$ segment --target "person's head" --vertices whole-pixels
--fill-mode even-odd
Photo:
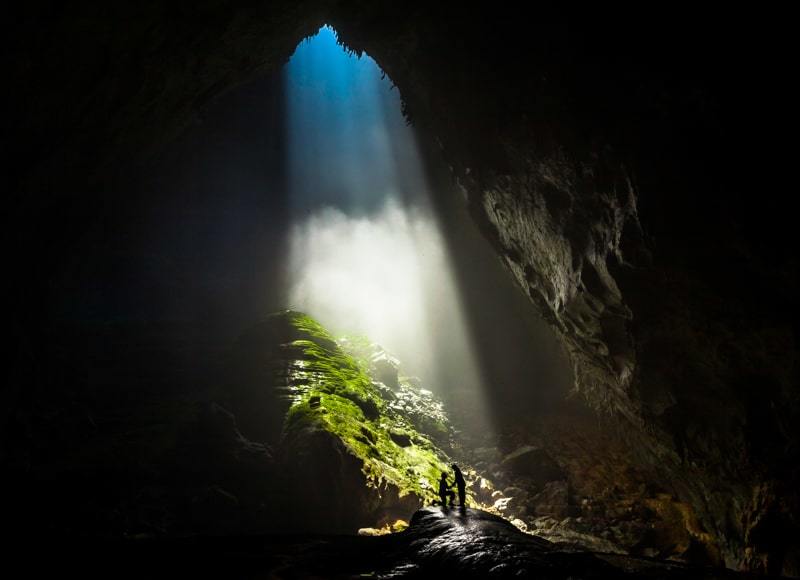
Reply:
[[[443,472],[441,475],[441,479],[443,480],[446,479],[447,476],[446,473]]]
[[[455,463],[451,465],[452,468],[457,471],[460,469],[458,467]]]

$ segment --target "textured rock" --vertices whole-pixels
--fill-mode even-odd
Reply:
[[[507,521],[482,511],[469,509],[444,512],[439,508],[426,508],[415,513],[408,528],[404,532],[374,536],[376,530],[365,529],[362,536],[295,535],[288,537],[263,536],[199,537],[168,540],[138,539],[87,544],[73,538],[54,546],[50,558],[31,558],[28,552],[11,551],[10,562],[26,562],[36,576],[51,575],[59,570],[80,568],[86,578],[107,577],[108,570],[125,563],[118,572],[120,578],[173,578],[182,574],[197,578],[240,577],[337,578],[423,578],[440,577],[481,578],[508,578],[531,577],[549,579],[587,578],[678,579],[740,579],[756,577],[723,570],[690,567],[672,562],[569,549],[521,532]],[[87,563],[85,553],[93,548],[91,563]]]
[[[543,485],[550,481],[564,479],[565,474],[547,453],[542,449],[527,445],[519,448],[504,457],[501,463],[503,467],[516,475],[528,477],[535,484]]]
[[[444,28],[410,29],[397,22],[394,44],[358,25],[364,20],[340,18],[344,40],[373,56],[399,86],[411,119],[435,135],[475,218],[532,303],[553,327],[572,359],[576,393],[596,412],[613,417],[609,423],[643,481],[664,487],[693,509],[702,529],[695,535],[711,540],[710,553],[718,552],[727,565],[765,569],[765,563],[753,562],[746,532],[756,516],[750,503],[751,494],[763,485],[797,485],[797,470],[785,470],[786,461],[797,463],[798,438],[781,427],[797,420],[796,349],[790,322],[780,313],[794,309],[787,288],[796,288],[796,263],[771,225],[775,212],[751,210],[750,193],[733,179],[729,161],[739,153],[724,136],[733,118],[709,120],[709,109],[725,113],[737,89],[693,80],[669,84],[647,62],[663,55],[644,38],[651,52],[635,54],[615,44],[605,28],[592,26],[555,32],[535,41],[508,21],[498,26],[506,36],[519,35],[540,45],[517,60],[513,41],[498,47],[481,40],[481,27],[468,28],[476,39],[471,58],[444,40]],[[774,504],[773,528],[798,530],[798,518]],[[442,75],[443,62],[491,62],[490,70],[465,67]],[[772,568],[794,569],[795,557],[776,547]],[[626,76],[617,57],[628,52],[630,67],[654,73]],[[613,458],[601,454],[593,457],[603,471],[616,471]],[[685,96],[693,91],[704,95],[702,108]],[[695,55],[688,51],[678,57],[688,70]],[[700,163],[709,147],[715,151],[714,162]],[[610,44],[597,59],[588,55],[598,46]],[[778,459],[769,449],[788,454]],[[618,38],[638,33],[626,29]],[[774,296],[774,304],[758,297]]]
[[[416,417],[424,415],[431,421],[438,417],[445,435],[450,427],[441,405],[430,393],[397,379],[399,362],[381,348],[363,339],[336,340],[312,318],[297,312],[287,311],[274,314],[251,329],[239,340],[233,367],[239,377],[243,368],[247,381],[235,383],[231,396],[236,412],[255,420],[250,429],[265,435],[279,431],[276,450],[279,467],[287,479],[285,491],[291,499],[293,515],[287,525],[306,531],[348,533],[367,527],[380,527],[407,516],[427,500],[435,498],[433,484],[446,466],[446,456],[435,445]],[[387,399],[385,382],[397,382],[398,396]],[[271,505],[281,513],[290,510]],[[435,429],[431,435],[440,436],[440,429]]]

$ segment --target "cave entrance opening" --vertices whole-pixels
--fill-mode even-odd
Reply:
[[[399,93],[372,58],[345,51],[332,27],[323,26],[316,35],[300,43],[283,72],[287,111],[287,153],[289,202],[292,225],[289,246],[289,303],[293,308],[310,314],[336,333],[362,335],[384,347],[401,360],[401,373],[420,377],[421,383],[460,411],[474,431],[486,433],[491,429],[484,382],[449,253],[432,201],[432,192],[415,133],[403,117]]]

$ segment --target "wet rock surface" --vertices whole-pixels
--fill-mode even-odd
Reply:
[[[753,578],[725,570],[691,567],[682,564],[563,548],[537,537],[523,533],[501,518],[480,510],[455,508],[450,510],[434,507],[416,511],[405,531],[378,537],[356,536],[243,536],[170,540],[145,540],[105,543],[100,554],[81,566],[84,577],[107,577],[107,566],[115,566],[119,578],[165,578],[179,575],[206,578],[364,578],[429,578],[434,577],[579,579],[583,578],[722,579]],[[72,569],[77,554],[82,554],[81,544],[69,544],[70,551],[58,559],[59,568]],[[43,572],[51,569],[52,562],[40,561],[33,564],[33,571]]]
[[[494,441],[482,439],[480,444],[495,443],[490,447],[478,447],[478,442],[468,440],[463,457],[487,478],[471,469],[467,473],[474,499],[487,511],[502,516],[521,530],[548,540],[563,547],[683,561],[696,565],[719,565],[721,561],[714,539],[702,526],[692,508],[678,497],[651,483],[636,468],[626,449],[615,438],[598,426],[590,427],[573,414],[568,434],[562,431],[550,432],[545,422],[536,429],[507,430]],[[536,458],[536,465],[551,466],[532,473],[528,464],[507,461],[527,457]],[[595,456],[615,457],[615,469],[611,470],[594,460]],[[549,447],[552,457],[542,450]]]
[[[386,572],[377,572],[380,578],[422,577],[435,571],[469,577],[606,578],[611,577],[681,577],[685,574],[708,578],[727,577],[726,573],[686,568],[680,565],[596,554],[581,550],[569,550],[537,537],[521,532],[507,521],[484,511],[467,508],[452,508],[446,511],[439,508],[426,508],[415,513],[407,530],[389,540],[402,546],[399,551],[407,550],[408,561],[399,563]]]

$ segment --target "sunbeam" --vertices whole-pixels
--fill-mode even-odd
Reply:
[[[290,193],[293,221],[290,244],[290,301],[293,307],[308,312],[339,332],[365,334],[399,356],[408,372],[416,374],[440,396],[457,403],[457,407],[476,427],[485,428],[486,420],[483,385],[444,240],[430,204],[430,196],[413,131],[402,116],[399,96],[372,58],[349,55],[337,42],[333,29],[324,26],[316,36],[301,44],[287,66],[286,86],[289,118]]]

